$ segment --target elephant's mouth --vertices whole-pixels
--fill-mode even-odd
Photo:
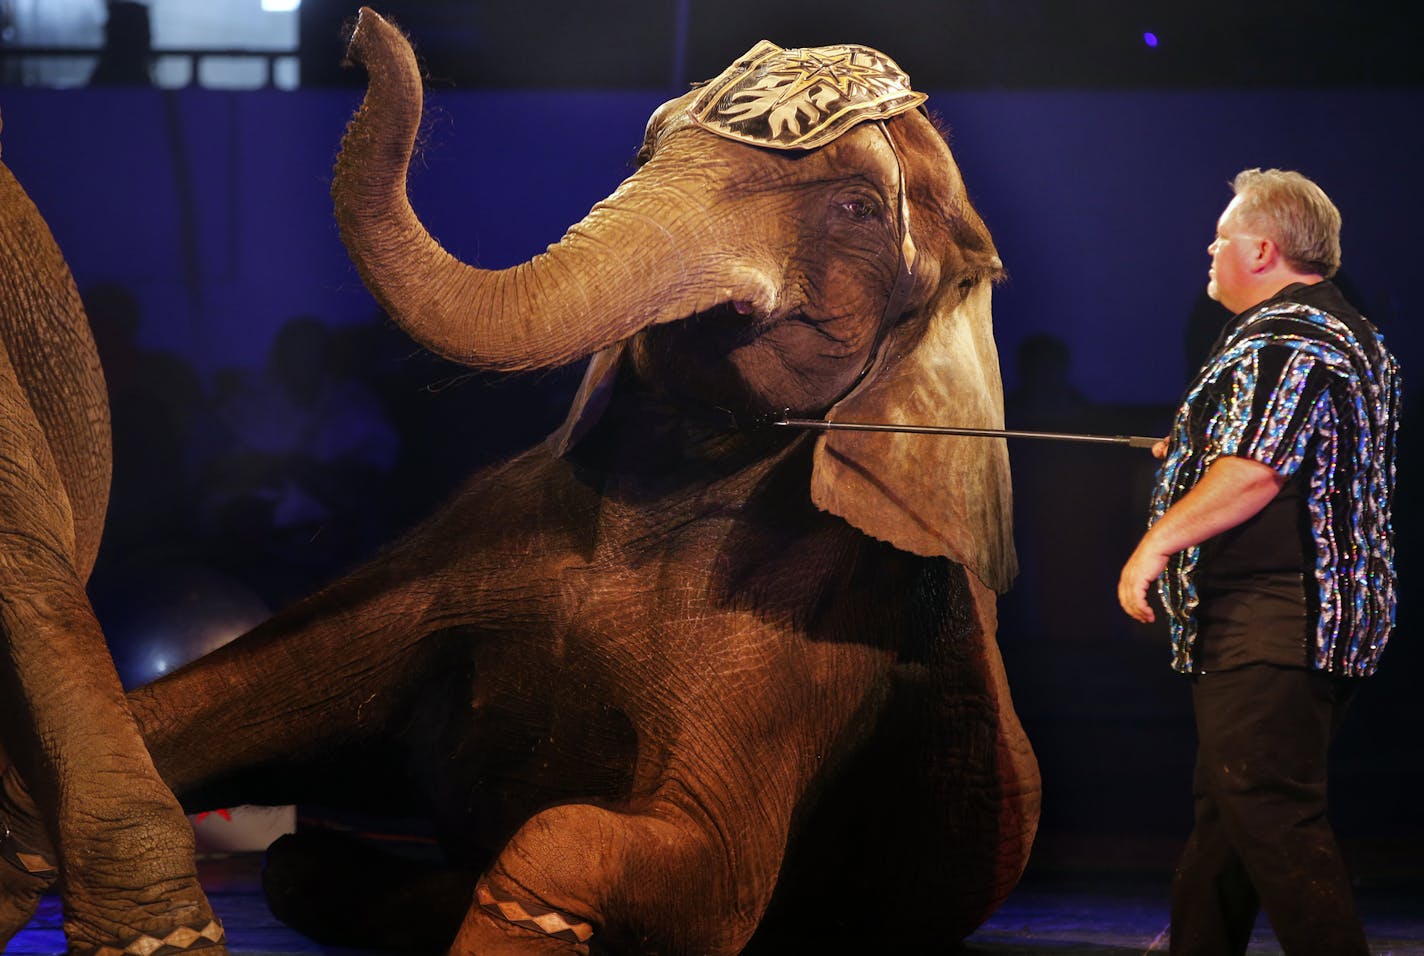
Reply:
[[[838,329],[847,325],[861,325],[866,324],[849,318],[841,320],[811,315],[802,309],[779,310],[770,314],[761,312],[749,303],[733,300],[693,314],[682,320],[661,326],[659,330],[676,331],[687,337],[682,341],[696,344],[696,348],[707,356],[726,356],[738,349],[755,345],[772,336],[795,333],[810,333],[824,340],[827,346],[825,354],[837,350],[835,345],[854,350],[855,343],[838,334]]]
[[[648,381],[657,383],[660,391],[683,396],[698,405],[712,405],[742,414],[761,415],[769,411],[822,412],[853,383],[865,367],[873,342],[862,337],[838,334],[852,329],[873,328],[873,323],[849,316],[845,321],[821,318],[800,310],[762,315],[730,300],[677,321],[644,329],[637,350],[646,361],[639,363]]]
[[[771,317],[760,315],[747,303],[728,301],[707,310],[693,314],[680,322],[670,324],[668,328],[679,328],[702,348],[710,350],[713,354],[724,355],[737,348],[753,344],[777,321]]]

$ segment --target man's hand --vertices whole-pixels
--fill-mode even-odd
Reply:
[[[1121,573],[1118,588],[1119,603],[1127,614],[1142,623],[1152,623],[1155,619],[1154,612],[1147,599],[1147,595],[1152,585],[1165,568],[1168,559],[1168,555],[1159,555],[1146,550],[1140,544],[1128,560]],[[1168,438],[1156,442],[1151,449],[1151,454],[1158,460],[1165,459],[1168,449]]]
[[[1143,623],[1152,623],[1156,618],[1146,598],[1148,589],[1164,570],[1170,556],[1244,522],[1260,511],[1280,490],[1285,478],[1266,465],[1251,459],[1224,455],[1214,461],[1198,483],[1180,499],[1149,529],[1122,569],[1118,587],[1119,603],[1128,615]]]
[[[1118,597],[1120,605],[1129,616],[1142,623],[1152,623],[1155,619],[1154,612],[1147,599],[1149,589],[1166,567],[1169,555],[1159,553],[1149,547],[1145,538],[1129,558],[1121,572],[1118,588]]]

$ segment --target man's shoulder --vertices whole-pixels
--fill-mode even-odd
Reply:
[[[1243,333],[1290,339],[1314,339],[1324,344],[1353,351],[1373,351],[1382,348],[1382,339],[1377,329],[1347,300],[1336,286],[1327,279],[1313,284],[1299,283],[1286,288],[1270,299],[1259,304],[1243,316],[1241,327]]]
[[[1296,283],[1282,290],[1277,299],[1294,307],[1327,313],[1343,321],[1368,323],[1364,316],[1350,301],[1336,284],[1327,278],[1313,283]]]
[[[1261,358],[1274,354],[1279,362],[1294,362],[1297,357],[1307,358],[1311,367],[1317,368],[1343,383],[1368,381],[1388,394],[1399,388],[1399,364],[1376,327],[1346,301],[1332,285],[1323,291],[1311,285],[1303,296],[1298,290],[1288,290],[1243,315],[1233,342],[1225,351],[1237,353],[1238,358],[1252,352]]]

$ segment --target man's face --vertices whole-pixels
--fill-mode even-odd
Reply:
[[[1240,212],[1242,197],[1238,195],[1232,200],[1218,220],[1216,236],[1207,249],[1212,258],[1207,289],[1207,295],[1235,313],[1255,303],[1256,299],[1252,282],[1261,237],[1243,230]]]

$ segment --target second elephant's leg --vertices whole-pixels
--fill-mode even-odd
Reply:
[[[211,948],[221,940],[221,930],[195,876],[193,832],[174,796],[165,788],[145,749],[82,585],[59,550],[23,535],[0,535],[0,549],[7,558],[0,573],[0,645],[0,687],[12,773],[24,780],[49,827],[47,846],[26,848],[31,868],[41,868],[39,858],[57,866],[61,879],[65,931],[72,951],[85,952],[112,945],[122,948],[143,937],[165,940],[181,949]],[[11,778],[8,788],[11,814],[25,815],[28,796]],[[7,875],[6,889],[23,892],[29,884]],[[24,907],[12,907],[11,919],[21,918]]]
[[[179,670],[130,693],[129,702],[154,761],[164,779],[191,812],[246,803],[277,805],[332,797],[330,776],[333,758],[371,738],[390,735],[419,685],[427,654],[426,630],[413,614],[408,619],[385,608],[381,601],[401,607],[400,594],[380,592],[379,569],[361,572],[291,608],[247,634]],[[384,781],[367,779],[365,789],[376,789]]]

